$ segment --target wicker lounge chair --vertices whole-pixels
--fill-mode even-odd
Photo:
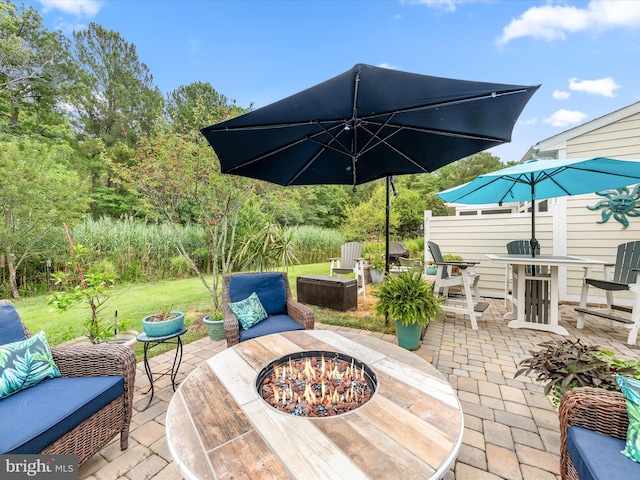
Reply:
[[[565,480],[580,480],[578,470],[588,469],[591,473],[591,478],[617,479],[622,478],[637,478],[640,473],[640,465],[627,458],[620,452],[624,447],[629,423],[625,398],[622,393],[610,391],[600,388],[580,387],[569,390],[562,398],[559,408],[561,441],[560,462],[561,478]],[[602,437],[582,430],[582,442],[575,440],[569,432],[570,427],[579,427],[606,436]],[[589,436],[593,436],[592,451],[584,452],[581,448],[589,446]],[[579,465],[574,465],[571,455],[575,456]],[[597,458],[600,454],[605,458]],[[571,449],[574,453],[570,454]]]
[[[61,374],[61,378],[47,380],[0,400],[0,410],[4,419],[3,442],[10,447],[6,453],[57,454],[77,455],[80,466],[113,440],[114,436],[120,434],[120,446],[123,451],[128,447],[128,437],[132,413],[132,403],[136,370],[135,354],[128,346],[114,344],[101,344],[99,345],[57,346],[51,347],[52,357]],[[67,396],[80,398],[85,385],[83,379],[108,376],[112,378],[121,377],[123,385],[121,394],[70,430],[65,430],[67,425],[73,425],[75,415],[82,415],[82,409],[92,408],[89,403],[72,407],[69,402],[57,398],[54,393],[69,384]],[[0,300],[3,312],[12,318],[0,320],[5,329],[11,328],[9,322],[21,324],[25,339],[31,338],[31,333],[21,320],[10,301]],[[45,393],[46,403],[42,412],[31,412],[26,406],[42,397],[42,387],[48,392],[54,392],[53,397]],[[52,443],[47,443],[51,435],[47,431],[63,431]],[[60,423],[51,425],[54,414],[66,416]],[[35,433],[33,437],[25,436],[27,423]],[[8,417],[22,427],[7,427]],[[68,408],[79,408],[72,413],[64,410]],[[98,397],[93,397],[92,402],[98,401]],[[44,448],[38,448],[39,444],[44,444]],[[97,382],[91,381],[92,386]]]
[[[224,328],[225,336],[229,347],[247,339],[270,334],[293,330],[314,328],[314,316],[311,308],[294,300],[288,280],[287,272],[249,272],[224,275],[222,289]],[[241,330],[238,318],[229,307],[229,303],[241,301],[250,296],[255,291],[269,317],[246,330]]]

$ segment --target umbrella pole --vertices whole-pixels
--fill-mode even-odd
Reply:
[[[390,193],[391,177],[387,175],[386,180],[386,208],[385,231],[386,231],[385,238],[385,275],[389,275],[389,237],[390,215]]]
[[[538,244],[538,243],[535,237],[535,181],[532,177],[531,182],[531,223],[532,237],[530,241],[531,255],[533,257],[537,256],[535,254]]]

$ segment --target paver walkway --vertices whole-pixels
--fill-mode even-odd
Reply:
[[[549,480],[559,478],[559,425],[557,413],[538,385],[526,377],[514,378],[518,362],[544,341],[563,338],[559,335],[522,329],[510,329],[502,317],[505,312],[503,300],[489,300],[490,306],[479,322],[479,331],[472,330],[469,321],[460,316],[451,316],[429,325],[423,344],[415,353],[428,360],[447,377],[457,392],[464,412],[465,432],[462,445],[457,461],[445,478],[449,480]],[[169,378],[165,377],[156,383],[156,391],[153,402],[147,410],[141,411],[147,405],[147,396],[142,394],[149,385],[141,362],[138,366],[133,417],[128,450],[120,452],[118,440],[113,442],[87,462],[80,470],[79,479],[173,480],[182,478],[174,464],[168,451],[165,438],[165,413],[173,393]],[[612,350],[621,358],[640,360],[640,348],[626,346],[627,331],[616,324],[589,316],[585,330],[577,330],[573,306],[563,304],[561,324],[567,328],[571,338],[581,338],[586,342]],[[205,338],[185,346],[178,381],[183,379],[204,360],[227,347],[224,341],[215,342]],[[173,357],[173,351],[151,359],[152,368],[161,371],[169,367]],[[357,330],[360,334],[373,336],[395,342],[395,336]],[[343,330],[347,329],[316,323],[316,329]]]

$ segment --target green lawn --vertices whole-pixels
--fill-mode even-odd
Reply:
[[[118,320],[126,322],[128,327],[142,332],[142,319],[146,316],[162,310],[177,310],[185,312],[185,324],[190,325],[195,321],[213,310],[213,302],[208,291],[202,284],[199,278],[168,281],[114,288],[113,294],[103,313],[112,320],[117,310]],[[62,314],[53,311],[47,304],[47,295],[23,300],[14,304],[21,317],[32,332],[44,330],[51,345],[56,345],[67,339],[85,335],[83,324],[89,313],[89,308],[76,308]],[[384,321],[371,312],[359,310],[355,312],[339,312],[313,307],[316,321],[364,329],[394,333],[393,326],[384,325]],[[297,266],[288,270],[289,281],[294,295],[296,297],[296,278],[301,275],[313,274],[328,275],[329,263]],[[182,341],[189,342],[207,335],[201,330],[187,332]],[[138,344],[137,354],[141,354],[142,346]]]

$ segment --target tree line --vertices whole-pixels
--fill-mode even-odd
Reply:
[[[88,220],[104,218],[166,225],[174,234],[174,250],[203,281],[217,306],[218,274],[237,268],[271,268],[274,262],[293,263],[291,227],[303,225],[335,230],[345,239],[363,241],[380,238],[384,230],[384,183],[372,182],[351,193],[351,187],[331,185],[281,188],[264,182],[222,174],[216,156],[199,131],[202,127],[251,111],[252,105],[240,106],[203,80],[164,93],[155,85],[152,72],[137,54],[136,47],[116,32],[93,23],[69,36],[45,28],[38,10],[6,0],[0,4],[0,220],[0,281],[13,298],[20,299],[18,270],[38,272],[47,259],[65,259],[70,249],[61,230],[63,222],[72,227]],[[419,235],[425,208],[446,215],[446,209],[435,193],[504,166],[497,157],[483,152],[429,174],[405,176],[395,179],[398,192],[391,209],[391,234],[398,239]],[[200,244],[194,245],[185,239],[185,226],[194,225],[202,233]],[[207,252],[206,269],[197,258]]]

